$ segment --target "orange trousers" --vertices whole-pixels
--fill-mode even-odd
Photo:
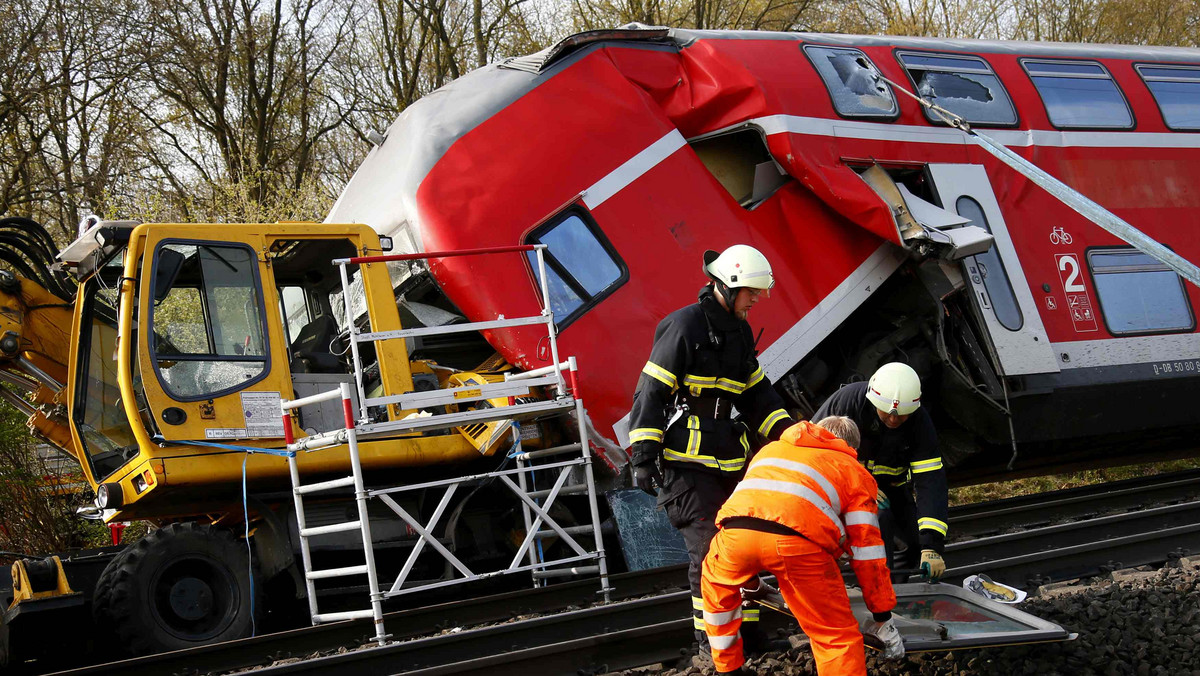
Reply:
[[[866,671],[863,640],[838,567],[832,556],[805,538],[743,529],[722,529],[715,535],[703,565],[701,584],[706,627],[714,663],[719,673],[736,671],[745,663],[740,633],[742,600],[739,587],[765,569],[776,576],[780,592],[810,641],[819,676],[864,675]]]

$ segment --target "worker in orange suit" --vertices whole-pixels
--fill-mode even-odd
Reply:
[[[898,658],[904,655],[903,643],[890,614],[896,604],[877,518],[875,478],[857,462],[858,428],[850,418],[829,416],[818,423],[801,422],[787,429],[780,440],[767,445],[755,456],[744,477],[717,515],[718,530],[703,565],[701,585],[706,628],[717,674],[744,673],[744,657],[740,632],[743,594],[750,599],[758,589],[757,574],[763,569],[774,574],[787,605],[809,637],[819,676],[866,674],[863,635],[873,636],[883,644],[885,657]],[[848,554],[872,617],[860,627],[852,612],[837,560]]]

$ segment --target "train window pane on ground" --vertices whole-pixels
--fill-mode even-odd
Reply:
[[[1105,322],[1110,332],[1115,335],[1161,332],[1189,331],[1194,328],[1194,321],[1182,282],[1178,275],[1156,259],[1130,248],[1091,250],[1087,256]]]
[[[879,77],[876,69],[863,52],[853,49],[826,47],[808,45],[803,48],[824,82],[838,114],[849,117],[877,117],[892,118],[898,114],[898,107],[891,91]]]
[[[984,307],[990,306],[1000,324],[1010,331],[1020,330],[1023,324],[1023,317],[1010,280],[994,243],[986,252],[968,258],[965,262],[971,275],[979,275],[987,292],[987,298],[980,298]],[[981,206],[976,200],[968,196],[962,196],[955,202],[958,214],[971,220],[971,224],[980,226],[990,234],[992,231]]]
[[[902,52],[897,55],[911,77],[917,93],[936,104],[974,124],[1007,126],[1017,124],[1017,114],[1006,92],[986,61],[980,58],[922,53]],[[927,118],[936,123],[941,123],[940,119],[926,109]]]
[[[1134,67],[1141,76],[1157,102],[1166,125],[1172,130],[1191,131],[1200,130],[1200,68],[1177,66],[1139,64]]]
[[[595,226],[585,220],[581,212],[573,209],[532,233],[526,243],[548,245],[544,253],[550,305],[560,329],[571,320],[580,315],[627,279],[628,274],[616,253]],[[527,256],[536,278],[538,273],[536,252],[528,252]]]
[[[195,400],[246,386],[266,371],[264,314],[256,280],[257,256],[246,246],[173,243],[159,248],[156,270],[167,270],[167,260],[179,259],[165,284],[167,293],[152,306],[151,323],[154,333],[154,358],[159,376],[168,392],[179,401]]]
[[[1134,126],[1133,117],[1121,92],[1105,68],[1098,63],[1089,62],[1046,61],[1025,59],[1022,63],[1043,100],[1050,122],[1058,128],[1130,128]]]

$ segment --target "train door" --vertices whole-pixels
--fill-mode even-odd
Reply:
[[[962,259],[963,272],[972,291],[972,301],[984,322],[1004,375],[1058,372],[1059,368],[1015,248],[984,167],[972,164],[929,164],[929,173],[943,208],[970,220],[971,224],[984,228],[993,236],[994,244],[987,251]]]

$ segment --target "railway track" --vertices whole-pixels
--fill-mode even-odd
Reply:
[[[589,580],[392,613],[385,620],[396,644],[339,651],[346,646],[358,646],[373,633],[369,623],[340,623],[113,663],[62,673],[96,675],[135,670],[166,674],[214,673],[275,662],[255,673],[264,675],[309,673],[352,674],[553,674],[598,673],[676,659],[693,638],[686,591],[661,591],[685,584],[682,566],[613,576],[618,602],[514,621],[513,616],[549,612],[594,603],[596,583]],[[1105,568],[1158,563],[1183,550],[1200,551],[1200,504],[1200,500],[1050,525],[1036,525],[1025,530],[953,543],[947,547],[948,581],[955,582],[970,574],[983,573],[1018,586],[1097,573]],[[1042,518],[1050,504],[1091,514],[1115,508],[1120,501],[1160,501],[1150,481],[1138,480],[1114,487],[1120,497],[1107,500],[1096,489],[1057,492],[1041,502],[1031,498],[985,504],[971,510],[964,523],[993,528],[1003,513],[1012,517],[1000,530]],[[1162,482],[1167,501],[1180,498],[1186,482],[1200,478],[1171,476]],[[487,624],[496,624],[429,636],[431,629]],[[959,528],[962,516],[952,516],[952,527]],[[310,658],[283,664],[280,658]]]

